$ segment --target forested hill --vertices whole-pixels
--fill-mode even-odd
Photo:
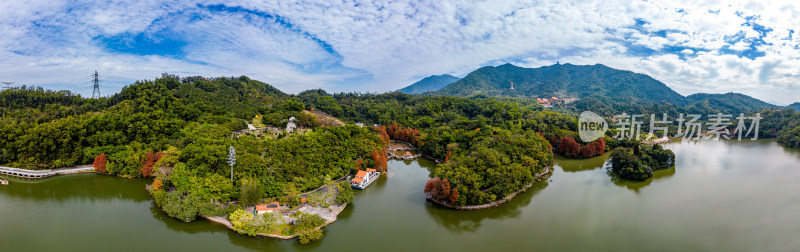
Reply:
[[[451,75],[446,74],[442,75],[432,75],[410,85],[396,91],[403,93],[410,94],[418,94],[430,91],[435,91],[440,89],[459,80],[460,78]]]
[[[88,99],[66,92],[56,92],[39,89],[11,89],[0,92],[0,98],[10,104],[22,104],[13,108],[3,107],[0,128],[0,165],[33,169],[54,168],[97,162],[101,173],[134,177],[155,177],[155,201],[171,216],[190,222],[197,213],[233,199],[269,197],[290,197],[290,202],[300,202],[298,194],[321,186],[361,168],[386,169],[386,154],[382,151],[390,139],[401,140],[417,145],[423,154],[455,165],[435,170],[435,176],[445,180],[437,184],[453,188],[435,194],[455,204],[482,204],[504,197],[530,183],[554,162],[548,139],[557,136],[577,137],[573,118],[545,110],[533,100],[495,97],[477,98],[412,96],[395,92],[380,95],[345,93],[331,95],[322,90],[309,90],[296,95],[287,95],[266,84],[245,77],[208,79],[199,77],[180,78],[166,74],[153,81],[140,81],[126,87],[120,93],[109,98]],[[348,122],[379,123],[380,127],[359,127],[351,124],[340,127],[320,127],[306,110],[325,112]],[[232,134],[247,127],[246,122],[283,127],[290,116],[298,118],[299,131],[290,133],[265,127],[265,133]],[[227,165],[228,147],[234,147],[237,161],[232,169]]]
[[[800,102],[796,102],[792,104],[787,107],[793,108],[796,111],[800,112]]]
[[[527,68],[519,67],[509,64],[505,64],[495,67],[487,66],[472,72],[462,79],[438,91],[426,93],[432,95],[470,96],[476,94],[483,94],[491,96],[498,95],[533,98],[554,96],[580,98],[591,96],[601,96],[619,100],[680,103],[684,102],[685,98],[662,83],[646,75],[623,70],[614,69],[601,64],[591,65],[585,65],[559,64],[537,68]]]
[[[170,145],[185,146],[190,140],[186,136],[188,128],[197,128],[192,123],[216,125],[216,130],[228,135],[233,131],[246,128],[246,120],[252,119],[257,114],[262,114],[264,124],[282,126],[290,116],[301,118],[304,107],[302,102],[267,84],[244,77],[230,78],[176,77],[167,74],[153,81],[139,81],[123,88],[121,92],[110,97],[98,99],[86,99],[67,91],[52,91],[39,88],[15,88],[0,92],[0,101],[7,105],[0,108],[3,116],[0,120],[0,163],[24,168],[54,168],[88,163],[99,153],[119,153],[118,159],[123,158],[126,149],[132,151],[165,149]]]
[[[743,110],[759,110],[774,107],[774,105],[746,95],[738,93],[712,94],[701,93],[693,94],[686,97],[687,103],[702,110],[705,109],[714,109],[722,111],[738,111],[743,112]]]

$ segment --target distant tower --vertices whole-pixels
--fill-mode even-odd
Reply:
[[[513,81],[511,81],[511,85],[510,89],[513,90],[514,90],[514,86]]]
[[[100,97],[99,82],[99,76],[97,71],[95,71],[95,73],[93,75],[93,91],[92,98],[97,99],[101,98]]]
[[[560,61],[559,63],[560,59],[560,53],[557,52],[557,60],[556,65],[560,65]]]

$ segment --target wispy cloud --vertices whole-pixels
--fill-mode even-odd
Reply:
[[[80,1],[3,1],[0,7],[0,79],[33,84],[59,84],[52,88],[78,86],[64,81],[79,79],[97,69],[114,88],[136,79],[153,78],[165,72],[187,75],[224,76],[248,75],[272,84],[285,91],[296,92],[312,88],[322,88],[334,91],[382,91],[394,90],[428,75],[447,73],[462,75],[483,65],[509,62],[530,67],[554,64],[557,59],[575,64],[602,64],[649,74],[684,94],[699,92],[743,92],[761,99],[789,103],[799,100],[800,38],[794,21],[800,20],[800,6],[789,2],[696,3],[692,1],[626,1],[617,5],[601,1],[406,1],[399,2],[369,1],[305,1],[301,3],[282,1],[116,1],[92,2]]]

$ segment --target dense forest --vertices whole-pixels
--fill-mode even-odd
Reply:
[[[241,206],[256,204],[263,198],[279,199],[289,204],[297,204],[301,201],[297,194],[328,184],[354,171],[358,160],[363,160],[364,166],[376,166],[371,154],[383,149],[384,142],[372,129],[353,126],[315,128],[316,123],[304,112],[305,106],[301,101],[266,84],[243,77],[225,78],[179,77],[166,74],[153,81],[140,81],[126,87],[114,96],[98,99],[86,99],[66,91],[55,92],[38,88],[14,88],[0,92],[0,98],[5,103],[0,131],[0,161],[3,165],[32,169],[56,168],[93,163],[98,172],[127,177],[150,177],[154,179],[151,189],[155,201],[168,215],[186,221],[193,221],[197,215],[223,215],[240,208],[229,208],[226,202],[239,200]],[[299,126],[306,129],[302,134],[289,134],[278,128],[275,134],[264,135],[232,134],[248,127],[246,123],[258,115],[261,123],[284,128],[290,117],[297,117]],[[227,161],[231,147],[236,151],[236,161],[232,170]]]
[[[675,164],[675,154],[670,150],[664,149],[658,144],[651,146],[642,146],[635,142],[632,148],[626,147],[618,147],[613,150],[610,155],[611,163],[611,171],[623,178],[634,180],[644,180],[652,176],[654,170],[667,168]]]
[[[435,197],[461,205],[483,204],[502,198],[532,182],[534,176],[553,163],[551,145],[547,139],[558,136],[577,137],[575,118],[544,110],[540,105],[527,99],[478,97],[464,98],[445,96],[437,97],[415,96],[398,93],[391,93],[379,95],[350,93],[330,95],[321,90],[311,90],[299,94],[298,98],[310,106],[325,111],[346,121],[378,124],[378,130],[392,140],[399,140],[415,144],[424,155],[443,162],[431,172],[431,180],[447,190],[436,190]]]
[[[798,112],[793,109],[787,108],[788,109],[774,110],[765,110],[761,112],[763,119],[760,126],[761,135],[766,138],[776,138],[778,142],[790,148],[800,149],[800,112]]]
[[[140,81],[126,87],[119,93],[107,98],[87,99],[67,91],[52,91],[39,88],[14,88],[0,92],[3,104],[0,131],[0,164],[32,169],[54,168],[91,163],[102,155],[103,170],[110,174],[133,177],[153,177],[158,181],[156,200],[165,206],[172,200],[222,203],[252,194],[257,198],[285,198],[315,188],[346,175],[362,166],[379,168],[386,159],[380,153],[388,140],[399,140],[415,144],[425,156],[444,162],[431,171],[431,177],[440,187],[446,180],[448,192],[437,190],[437,196],[457,204],[481,204],[500,198],[530,182],[533,176],[552,163],[552,150],[572,158],[592,157],[620,145],[609,136],[593,143],[582,143],[577,136],[576,114],[585,109],[609,116],[623,113],[667,113],[672,116],[682,113],[731,113],[745,106],[749,98],[732,94],[727,104],[714,103],[718,96],[695,96],[692,104],[683,106],[666,103],[618,102],[608,98],[588,97],[572,104],[546,110],[532,99],[478,95],[467,97],[409,95],[400,93],[372,94],[348,93],[329,94],[322,90],[310,90],[294,95],[288,95],[267,84],[244,77],[228,78],[179,77],[166,74],[152,81]],[[760,112],[763,118],[761,136],[775,138],[789,147],[800,148],[800,114],[790,109],[765,108],[746,112]],[[290,117],[297,117],[299,126],[311,130],[302,134],[276,134],[269,137],[246,135],[233,137],[232,133],[247,128],[247,122],[284,128]],[[308,110],[324,112],[352,125],[343,127],[323,127]],[[191,220],[204,206],[198,205],[190,209],[175,208],[175,217],[181,212]],[[236,149],[237,161],[232,174],[226,160],[230,146]],[[675,124],[669,126],[670,135],[675,133]],[[363,122],[367,127],[351,126]]]

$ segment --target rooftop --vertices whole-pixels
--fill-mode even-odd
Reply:
[[[260,204],[255,206],[256,211],[261,211],[276,210],[280,209],[280,203],[278,202],[272,202],[268,204]]]

